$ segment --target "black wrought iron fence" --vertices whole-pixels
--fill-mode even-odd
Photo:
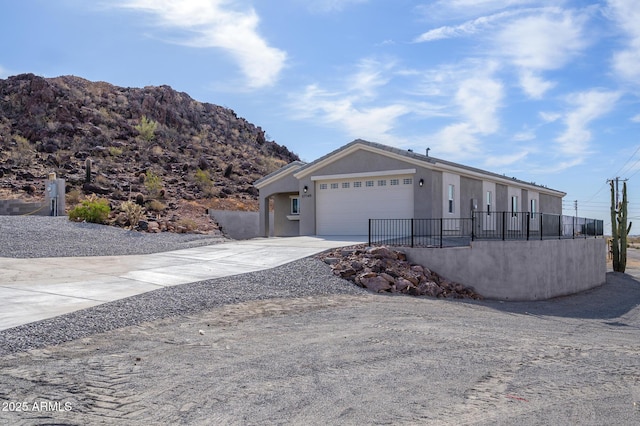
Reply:
[[[598,237],[603,235],[603,221],[599,220],[552,214],[521,212],[474,212],[471,218],[406,219],[369,219],[369,245],[382,244],[417,247],[446,247],[465,246],[476,240],[518,240],[578,238]]]
[[[441,218],[439,219],[369,219],[369,245],[382,244],[401,246],[438,247],[449,247],[470,245],[474,219],[457,219]]]

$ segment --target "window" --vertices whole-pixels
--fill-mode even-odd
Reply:
[[[373,187],[374,185],[374,181],[370,180],[368,181],[366,181],[366,187]]]
[[[378,180],[378,186],[386,186],[387,181],[385,180]]]
[[[455,189],[454,185],[449,184],[448,189],[448,212],[450,213],[454,213],[454,199]]]
[[[486,196],[486,201],[487,215],[490,215],[491,213],[492,201],[492,193],[491,191],[487,191]]]
[[[300,211],[299,198],[297,197],[292,197],[291,200],[291,214],[294,215],[299,215]]]
[[[323,184],[320,184],[320,189],[322,190],[326,190],[328,187],[329,186],[325,183],[321,183]]]
[[[404,178],[403,180],[403,184],[406,185],[411,185],[413,183],[413,179],[411,178]]]
[[[350,187],[350,183],[348,182],[343,182],[342,184],[342,188],[345,189],[351,188]]]
[[[358,181],[357,181],[353,183],[353,187],[355,188],[359,188],[362,187],[362,182]]]
[[[395,186],[399,185],[399,179],[392,179],[390,180],[390,184],[391,186]]]
[[[338,183],[331,183],[331,189],[338,189],[339,186]]]
[[[518,196],[512,196],[511,199],[511,207],[512,215],[513,217],[517,216],[518,210]]]
[[[530,213],[531,218],[533,219],[535,214],[537,213],[537,201],[536,199],[532,199],[530,202],[531,206]]]

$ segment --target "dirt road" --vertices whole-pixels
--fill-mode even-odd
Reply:
[[[0,357],[0,424],[188,424],[199,425],[224,424],[480,424],[594,424],[639,424],[640,414],[640,283],[630,275],[609,273],[606,286],[575,296],[534,303],[469,302],[415,298],[402,296],[344,295],[264,300],[223,306],[193,316],[168,319],[112,331],[40,350]]]

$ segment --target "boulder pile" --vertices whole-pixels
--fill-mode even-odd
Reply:
[[[363,245],[346,248],[341,248],[328,252],[323,253],[320,257],[324,262],[330,265],[332,270],[335,275],[354,283],[373,292],[380,293],[402,293],[417,296],[425,296],[445,298],[459,298],[482,299],[472,288],[466,287],[461,284],[450,281],[425,267],[408,262],[405,253],[385,247],[367,247]]]

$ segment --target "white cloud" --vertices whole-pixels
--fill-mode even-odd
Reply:
[[[637,83],[640,78],[640,27],[637,22],[640,22],[640,10],[637,6],[637,2],[633,0],[608,0],[608,12],[610,17],[616,22],[617,26],[628,37],[625,41],[626,47],[619,51],[614,53],[612,61],[614,71],[623,78],[632,82]]]
[[[393,66],[393,61],[389,61],[383,64],[379,61],[371,59],[363,59],[358,65],[358,71],[353,75],[348,78],[348,86],[352,91],[359,92],[362,96],[370,98],[376,96],[376,89],[387,84],[389,80],[387,73]]]
[[[626,48],[615,53],[613,57],[613,69],[619,76],[632,82],[637,83],[640,79],[640,24],[640,9],[636,0],[608,0],[608,10],[609,14],[621,30],[627,37],[626,43]]]
[[[540,112],[539,115],[542,120],[547,123],[551,123],[556,121],[562,118],[562,115],[558,113]]]
[[[534,99],[541,99],[547,91],[554,87],[557,83],[544,80],[540,77],[532,72],[525,70],[520,73],[520,84],[527,95]]]
[[[599,90],[592,90],[575,94],[568,97],[567,101],[574,109],[565,115],[563,121],[567,128],[556,140],[559,146],[561,153],[572,156],[583,157],[587,152],[592,135],[588,127],[590,123],[611,111],[615,106],[621,95],[617,92],[610,92]]]
[[[575,15],[568,11],[559,11],[555,9],[548,9],[545,13],[533,15],[516,19],[510,22],[499,32],[495,39],[497,53],[504,56],[517,66],[525,70],[552,70],[564,67],[572,58],[586,47],[587,43],[583,29],[587,19],[580,15]]]
[[[636,115],[631,118],[632,123],[633,122],[640,123],[640,114],[638,114]]]
[[[498,22],[521,12],[516,11],[514,12],[504,12],[488,16],[485,16],[468,21],[456,26],[445,26],[433,29],[426,32],[415,38],[413,42],[426,42],[457,37],[467,36],[475,34],[481,31],[486,30],[492,27],[492,25]]]
[[[445,26],[430,30],[415,38],[413,42],[425,42],[456,37],[465,37],[478,34],[489,41],[490,50],[479,52],[487,57],[498,58],[516,67],[518,71],[520,84],[524,92],[533,99],[541,99],[548,90],[555,86],[554,82],[545,80],[541,75],[542,72],[562,68],[587,47],[588,38],[584,31],[590,9],[580,12],[574,12],[555,7],[536,7],[534,8],[516,8],[473,19],[456,26]],[[447,7],[471,7],[475,5],[484,10],[503,9],[507,6],[504,2],[485,1],[479,2],[457,1]],[[510,5],[523,5],[530,2],[514,2]]]
[[[321,89],[316,85],[308,85],[302,95],[297,95],[292,104],[295,118],[318,120],[325,124],[338,125],[352,138],[360,138],[398,145],[398,139],[390,134],[395,128],[399,118],[409,112],[409,108],[399,103],[381,106],[367,105],[359,105],[363,99],[357,95],[344,92],[329,92]]]
[[[484,134],[490,134],[495,132],[499,126],[499,121],[496,114],[501,105],[503,97],[503,87],[500,82],[490,78],[472,78],[462,81],[455,96],[455,100],[459,107],[465,120],[469,125],[469,129],[477,133]]]
[[[309,5],[309,9],[315,12],[321,12],[323,13],[340,11],[353,4],[365,3],[369,0],[314,0],[307,3]]]
[[[1,66],[0,67],[0,78],[4,79],[5,78],[9,76],[9,74],[8,70],[7,70]]]
[[[446,126],[435,134],[427,138],[427,142],[432,149],[434,156],[455,160],[461,160],[480,153],[480,142],[476,136],[477,132],[467,123],[460,122]]]
[[[458,86],[453,97],[454,104],[451,108],[457,110],[457,122],[448,125],[427,138],[427,142],[434,150],[434,155],[445,156],[452,159],[461,160],[477,155],[481,152],[481,141],[478,137],[495,133],[500,126],[497,114],[502,104],[504,94],[502,83],[488,76],[483,76],[482,71],[477,70],[479,76],[466,78],[458,82]]]
[[[428,19],[444,19],[461,18],[491,13],[513,7],[524,6],[532,4],[539,4],[541,0],[438,0],[428,5],[416,8]],[[557,3],[557,1],[543,1],[543,3]]]
[[[184,30],[191,34],[188,38],[176,41],[177,43],[198,48],[221,48],[230,54],[238,64],[247,80],[247,87],[258,88],[273,85],[277,79],[286,62],[286,53],[269,45],[258,33],[259,18],[254,9],[239,11],[232,9],[233,0],[129,0],[119,4],[120,7],[131,9],[151,14],[156,18],[158,27]]]
[[[525,130],[527,131],[520,132],[513,135],[512,140],[518,142],[522,142],[526,141],[533,140],[537,137],[534,131],[530,130]]]
[[[640,78],[640,50],[634,49],[628,49],[630,50],[625,50],[615,53],[613,57],[613,68],[621,77],[632,82],[637,83]],[[638,49],[640,49],[639,45]]]
[[[511,165],[521,161],[525,159],[529,154],[527,150],[516,153],[507,155],[497,156],[492,156],[488,157],[484,163],[484,166],[488,168],[499,168]]]

